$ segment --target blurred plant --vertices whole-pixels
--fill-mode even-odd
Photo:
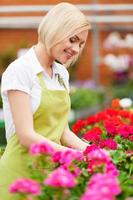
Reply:
[[[16,59],[16,51],[14,47],[10,47],[8,48],[4,51],[4,52],[0,54],[0,67],[2,67],[3,69],[7,69],[6,68],[10,63]]]
[[[113,85],[108,88],[111,92],[112,96],[112,98],[123,98],[128,97],[132,99],[133,99],[133,80],[131,80],[126,83],[122,85],[122,84],[115,85],[115,86]]]
[[[73,88],[75,87],[71,88],[70,94],[71,102],[71,108],[75,110],[86,108],[87,108],[100,104],[104,102],[105,92],[102,90],[98,90],[83,88]]]
[[[76,78],[76,72],[77,66],[79,62],[79,58],[74,64],[70,65],[70,67],[68,67],[69,76],[70,80],[75,80]]]
[[[26,40],[21,40],[19,46],[19,48],[28,48],[29,46],[29,42]]]
[[[109,92],[112,96],[112,98],[123,98],[128,97],[133,98],[133,93],[132,89],[133,81],[133,58],[132,54],[133,46],[133,34],[129,33],[124,36],[124,37],[119,34],[121,33],[115,32],[111,32],[104,41],[103,44],[104,49],[111,52],[111,53],[106,54],[103,59],[103,64],[105,65],[112,70],[112,74],[110,79],[110,84],[108,88]]]
[[[130,55],[122,55],[116,56],[112,54],[108,54],[104,57],[103,61],[107,67],[108,66],[113,72],[112,83],[115,84],[126,84],[124,83],[128,82],[129,78],[129,74],[133,67],[133,57]]]

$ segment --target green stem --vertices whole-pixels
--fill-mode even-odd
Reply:
[[[133,168],[133,166],[132,164],[129,170],[129,178],[131,176]]]

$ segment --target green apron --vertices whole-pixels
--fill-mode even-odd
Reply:
[[[42,91],[40,104],[37,110],[33,115],[34,125],[34,130],[39,134],[59,144],[60,144],[60,139],[68,120],[68,115],[70,108],[70,100],[68,92],[63,81],[63,84],[65,88],[65,90],[51,90],[46,87],[43,76],[43,73],[39,73],[38,76],[40,84]],[[17,195],[10,194],[8,191],[10,184],[14,182],[17,178],[28,177],[30,177],[29,170],[27,165],[29,161],[31,158],[28,152],[28,149],[23,146],[20,144],[16,134],[14,134],[8,141],[6,149],[0,161],[0,200],[19,200],[19,196],[18,198]]]

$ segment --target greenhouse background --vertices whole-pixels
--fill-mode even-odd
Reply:
[[[131,0],[124,1],[122,0],[113,0],[109,1],[105,0],[86,0],[79,1],[74,0],[69,2],[75,4],[82,10],[90,21],[92,26],[88,38],[87,43],[82,56],[75,64],[68,69],[70,74],[70,84],[71,108],[72,108],[69,119],[70,124],[73,124],[77,119],[85,117],[107,107],[113,98],[129,98],[133,99],[133,91],[132,87],[133,83],[133,5]],[[25,53],[37,40],[37,27],[43,15],[55,4],[61,2],[55,0],[51,1],[37,0],[28,1],[22,0],[18,1],[12,0],[1,0],[0,5],[0,73],[1,75],[11,61]],[[2,103],[0,99],[0,144],[5,145],[4,130],[4,119],[2,109]]]
[[[27,165],[26,169],[30,170],[30,178],[24,178],[21,170],[18,178],[8,187],[3,186],[3,182],[0,186],[0,199],[4,190],[9,189],[10,194],[23,200],[43,199],[50,200],[133,200],[133,1],[131,0],[72,0],[68,2],[77,6],[86,16],[91,23],[91,27],[83,53],[77,61],[67,69],[70,76],[70,88],[71,110],[69,116],[69,125],[72,131],[67,128],[62,135],[65,136],[65,140],[59,140],[59,150],[53,148],[52,143],[44,141],[33,144],[28,148],[20,142],[20,149],[30,157],[37,158],[32,160],[23,160],[23,155],[18,153],[17,161],[22,160],[20,166]],[[0,85],[2,75],[10,63],[27,52],[27,50],[37,43],[37,28],[42,18],[53,6],[63,1],[55,0],[0,0]],[[5,153],[6,142],[5,135],[5,124],[3,110],[2,99],[0,93],[0,158],[6,158]],[[19,169],[19,161],[17,169],[9,150],[9,156],[7,160],[11,160],[15,167],[12,168],[12,164],[0,165],[4,168],[13,169],[7,173],[7,178]],[[81,142],[76,144],[74,139]],[[45,125],[44,118],[41,124]],[[18,134],[14,134],[17,139]]]

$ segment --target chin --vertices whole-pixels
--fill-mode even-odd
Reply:
[[[56,62],[62,64],[62,65],[67,63],[68,60],[63,60],[55,59]]]
[[[55,58],[55,62],[56,62],[60,64],[64,64],[62,62],[56,59]]]

